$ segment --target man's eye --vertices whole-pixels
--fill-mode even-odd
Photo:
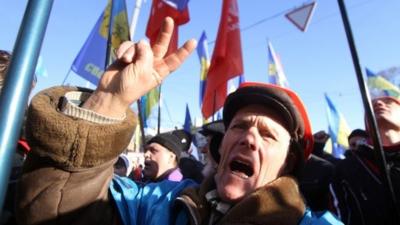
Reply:
[[[239,124],[233,124],[231,128],[234,129],[245,129],[246,127],[246,125],[244,124],[237,123]]]
[[[267,138],[273,138],[271,139],[276,140],[276,138],[271,132],[267,131],[261,131],[259,132],[262,137]]]

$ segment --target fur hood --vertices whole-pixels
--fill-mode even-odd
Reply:
[[[298,224],[301,220],[306,210],[305,204],[295,180],[291,177],[284,176],[277,179],[265,186],[257,190],[232,207],[220,220],[218,224],[277,224],[281,225],[288,224]],[[199,189],[191,188],[185,190],[177,200],[176,209],[182,208],[186,208],[191,218],[191,224],[207,224],[212,210],[210,205],[204,197],[207,192],[215,188],[214,178],[211,176],[203,182]]]

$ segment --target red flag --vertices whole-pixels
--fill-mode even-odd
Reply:
[[[241,46],[238,6],[236,0],[224,0],[223,3],[222,12],[220,21],[218,34],[209,70],[207,76],[207,81],[205,95],[203,100],[202,111],[204,118],[208,118],[211,116],[223,106],[227,93],[227,81],[236,76],[243,74],[243,68]]]
[[[148,22],[146,31],[146,35],[150,40],[150,44],[153,45],[158,37],[159,31],[163,22],[164,18],[168,16],[174,20],[175,24],[173,33],[167,54],[168,54],[176,50],[178,45],[178,26],[186,23],[190,20],[188,8],[186,0],[185,6],[179,6],[172,4],[168,4],[168,1],[162,0],[153,0],[151,9],[151,13]],[[179,10],[178,8],[183,8],[183,10]]]

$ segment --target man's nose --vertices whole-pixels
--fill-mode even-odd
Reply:
[[[372,103],[373,107],[380,106],[385,104],[384,101],[380,100],[382,99],[378,99],[374,101],[373,100],[373,105]]]
[[[242,138],[241,136],[240,144],[242,145],[246,145],[249,149],[253,151],[257,150],[259,146],[260,136],[256,127],[251,127],[245,131],[244,132]]]

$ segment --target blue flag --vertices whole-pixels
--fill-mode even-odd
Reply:
[[[180,11],[181,11],[185,10],[189,1],[190,0],[164,0],[165,3],[179,10]]]
[[[77,74],[97,86],[98,81],[108,65],[115,59],[114,50],[124,41],[129,40],[129,28],[125,2],[125,0],[109,0],[108,5],[97,21],[89,36],[72,64],[71,69],[73,71]]]
[[[222,120],[223,119],[222,114],[222,113],[220,110],[217,114],[217,120]]]
[[[329,133],[331,137],[332,143],[332,155],[337,158],[341,158],[344,156],[344,152],[348,147],[348,135],[350,134],[350,130],[348,125],[344,117],[338,110],[326,93],[325,92],[325,97],[328,107],[327,106],[328,127]]]
[[[191,133],[192,124],[189,108],[187,103],[186,105],[185,121],[184,124],[184,130],[188,132],[189,133]]]
[[[246,82],[245,79],[244,75],[240,75],[238,81],[238,88],[242,83]]]

